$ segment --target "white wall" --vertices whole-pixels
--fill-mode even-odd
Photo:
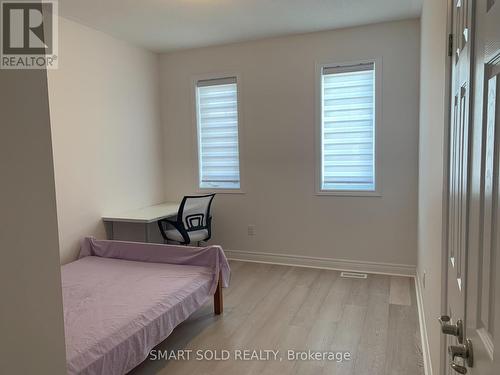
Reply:
[[[418,19],[360,27],[168,53],[161,56],[162,117],[164,132],[166,181],[165,185],[167,198],[177,199],[196,190],[196,142],[191,80],[194,75],[232,71],[241,74],[240,88],[242,109],[242,130],[243,142],[241,154],[245,194],[217,195],[215,202],[215,222],[213,242],[222,244],[226,249],[412,265],[416,265],[417,219],[419,30]],[[383,58],[383,81],[381,137],[382,179],[383,197],[315,196],[315,62],[343,62],[377,57]],[[256,224],[256,236],[249,237],[246,230],[249,224]]]
[[[0,205],[1,209],[0,222],[1,255],[0,266],[0,374],[23,374],[62,375],[66,373],[63,319],[55,190],[49,116],[46,72],[42,70],[29,71],[21,70],[0,70],[0,111],[2,118],[0,129]]]
[[[163,200],[163,174],[162,133],[160,121],[158,71],[159,65],[158,56],[66,19],[60,17],[59,30],[59,69],[49,72],[49,91],[55,165],[57,202],[60,227],[61,261],[65,263],[74,259],[79,249],[79,240],[86,235],[93,235],[99,238],[105,238],[105,229],[100,219],[103,214],[131,209],[157,203]]]
[[[446,83],[446,68],[447,2],[443,0],[424,0],[421,22],[421,66],[420,89],[420,122],[419,183],[418,256],[418,272],[421,280],[425,271],[426,286],[423,290],[423,296],[426,322],[432,366],[434,374],[440,374],[440,345],[441,335],[439,326],[436,318],[441,315],[442,273],[442,233],[444,174],[444,140],[446,121],[445,103]]]

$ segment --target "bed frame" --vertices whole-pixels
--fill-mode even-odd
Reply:
[[[217,315],[221,315],[223,312],[223,302],[222,281],[222,274],[223,273],[219,272],[218,282],[215,294],[214,295],[214,314]]]
[[[74,339],[67,349],[72,354],[67,359],[67,374],[74,375],[91,372],[96,374],[121,375],[128,372],[146,358],[147,351],[153,348],[172,333],[173,329],[185,320],[195,311],[200,308],[213,297],[213,312],[217,319],[222,318],[223,310],[223,287],[229,285],[230,268],[222,249],[218,245],[201,248],[120,241],[106,241],[88,237],[83,239],[78,260],[61,266],[62,292],[72,298],[65,298],[64,310],[79,319],[78,324],[72,325],[69,320],[65,320],[65,333]],[[93,272],[100,276],[103,282],[110,282],[114,288],[112,275],[120,274],[130,269],[131,274],[142,276],[143,269],[134,269],[130,262],[124,263],[119,260],[149,263],[161,263],[165,266],[156,270],[159,275],[168,275],[170,267],[177,270],[176,265],[184,267],[193,266],[192,283],[185,286],[189,297],[185,305],[176,306],[174,298],[184,292],[181,284],[166,290],[161,279],[152,281],[152,299],[144,300],[148,312],[138,317],[134,316],[144,308],[138,304],[133,306],[123,318],[123,326],[120,331],[110,329],[99,330],[100,324],[92,313],[94,307],[99,306],[98,299],[89,299],[89,303],[82,306],[78,293],[74,293],[73,286],[77,287],[80,293],[95,292],[97,296],[109,296],[113,289],[97,288],[85,282]],[[123,313],[118,305],[103,306],[111,316]],[[161,307],[161,316],[157,314],[155,299],[160,297],[166,302]],[[137,330],[136,320],[144,321],[141,332]],[[111,273],[107,274],[101,272],[104,267],[109,267]],[[90,329],[82,331],[81,320]],[[182,268],[177,271],[182,274]],[[175,272],[171,277],[177,277]],[[147,288],[149,284],[142,284]],[[128,346],[123,350],[124,345]]]

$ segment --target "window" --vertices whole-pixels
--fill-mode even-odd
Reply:
[[[236,77],[201,80],[196,82],[196,105],[198,140],[199,178],[199,189],[219,189],[236,190],[240,188],[239,142],[238,127],[238,98]]]
[[[375,140],[376,127],[375,62],[348,65],[321,66],[321,124],[320,137],[321,141],[320,170],[320,192],[371,192],[376,193],[377,189],[376,173]]]

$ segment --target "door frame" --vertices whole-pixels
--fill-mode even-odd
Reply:
[[[445,72],[445,95],[444,102],[445,106],[444,117],[443,152],[444,150],[443,161],[442,223],[441,244],[441,315],[446,315],[448,307],[448,295],[447,291],[448,285],[448,215],[449,189],[450,135],[451,120],[452,80],[452,70],[453,58],[448,54],[449,42],[449,36],[453,34],[453,27],[452,20],[454,8],[454,0],[447,0],[447,8],[446,31],[444,51],[446,57]],[[440,335],[440,361],[439,368],[440,374],[445,374],[448,366],[447,359],[447,339],[445,335]]]

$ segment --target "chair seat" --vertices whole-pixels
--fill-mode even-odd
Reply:
[[[201,230],[188,232],[191,242],[197,242],[205,240],[208,238],[208,231],[207,229],[203,229]],[[170,229],[165,231],[165,232],[167,239],[172,240],[178,242],[184,242],[184,238],[183,238],[181,233],[176,229]]]

